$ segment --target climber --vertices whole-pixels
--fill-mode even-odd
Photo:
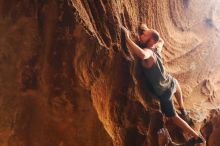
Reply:
[[[177,80],[165,71],[162,60],[161,56],[161,52],[164,42],[157,31],[153,29],[149,29],[145,24],[141,24],[139,28],[138,35],[139,33],[139,39],[138,46],[130,37],[130,31],[123,26],[120,26],[125,33],[126,42],[129,47],[131,52],[140,59],[147,79],[152,86],[156,95],[160,102],[161,110],[166,117],[171,120],[185,131],[190,133],[194,137],[189,140],[192,144],[200,143],[204,143],[206,142],[202,135],[198,133],[188,125],[192,122],[188,115],[187,111],[185,109],[182,96],[182,92],[179,84]],[[181,113],[181,117],[183,117],[183,119],[176,113],[172,97],[174,93],[180,108]]]

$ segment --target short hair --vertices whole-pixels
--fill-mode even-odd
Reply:
[[[146,24],[140,24],[138,28],[138,34],[141,35],[143,34],[145,30],[148,30],[148,28]]]
[[[156,30],[152,29],[151,32],[151,36],[155,42],[158,42],[160,38],[160,36],[158,32]]]

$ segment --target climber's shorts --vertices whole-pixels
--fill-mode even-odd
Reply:
[[[172,78],[172,82],[171,87],[167,90],[161,95],[158,97],[160,102],[160,106],[162,113],[164,113],[166,117],[171,117],[176,115],[176,112],[175,107],[173,101],[173,99],[172,99],[175,92],[176,92],[177,85],[177,81],[173,76]]]

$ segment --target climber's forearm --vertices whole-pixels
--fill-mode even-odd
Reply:
[[[134,53],[133,49],[129,49],[129,51],[133,54],[131,55],[135,55],[136,57],[135,51]]]
[[[143,50],[140,49],[130,38],[131,37],[126,37],[126,41],[131,51],[132,52],[138,56],[138,57],[143,58],[144,57],[144,53]]]
[[[127,36],[126,39],[127,44],[130,46],[130,49],[132,53],[137,55],[140,59],[145,60],[143,59],[148,59],[152,54],[146,51],[145,51],[142,49],[131,40],[129,36]]]
[[[161,37],[155,45],[160,46],[158,47],[162,47],[164,43],[163,39]]]
[[[127,43],[129,47],[130,45],[130,50],[138,57],[142,60],[150,58],[153,54],[153,52],[149,49],[144,50],[142,49],[137,45],[130,39],[130,31],[122,25],[120,25],[121,29],[125,32],[126,39],[126,43]]]

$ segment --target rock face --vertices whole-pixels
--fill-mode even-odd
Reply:
[[[218,58],[220,54],[220,16],[220,2],[216,0],[202,0],[198,1],[188,0],[119,0],[115,1],[103,0],[50,0],[46,1],[14,0],[0,0],[0,104],[0,146],[7,146],[143,146],[158,146],[157,131],[164,126],[168,127],[169,133],[175,142],[183,142],[189,137],[171,123],[164,123],[158,102],[153,96],[146,83],[139,62],[133,58],[121,44],[121,33],[118,25],[123,24],[135,34],[140,22],[145,23],[151,28],[158,30],[165,41],[165,45],[162,52],[164,63],[168,72],[177,78],[182,88],[185,104],[190,111],[190,115],[194,119],[195,129],[201,130],[207,140],[207,144],[211,146],[219,146],[219,136],[220,114],[219,109],[220,101],[220,62]]]

